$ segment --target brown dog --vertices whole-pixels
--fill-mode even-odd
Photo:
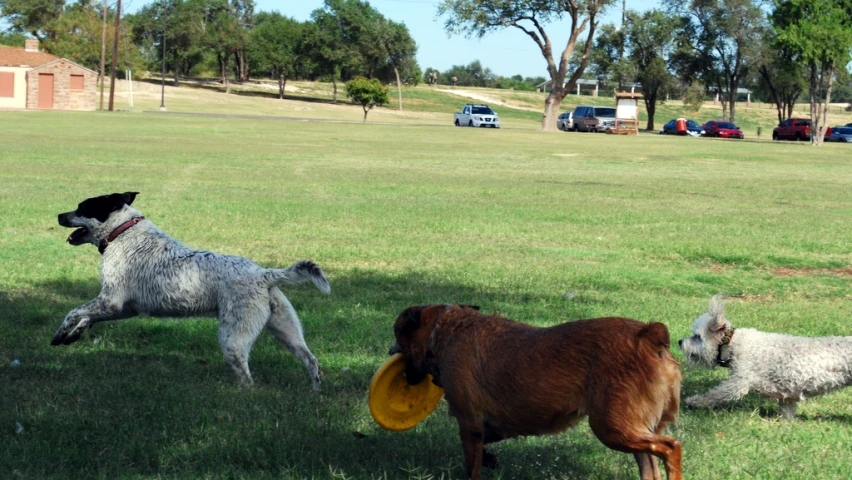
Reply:
[[[480,314],[477,307],[442,305],[411,306],[400,314],[394,325],[396,342],[390,352],[405,354],[407,382],[417,384],[431,373],[435,384],[444,388],[450,414],[457,419],[465,457],[467,478],[479,479],[481,466],[496,467],[496,458],[484,450],[484,444],[521,436],[557,433],[575,425],[587,415],[591,429],[602,443],[612,449],[634,454],[642,480],[661,480],[659,465],[652,455],[663,459],[669,480],[681,480],[681,445],[677,440],[660,435],[667,424],[673,422],[678,411],[681,375],[678,364],[669,351],[669,332],[663,323],[646,324],[626,318],[603,318],[570,322],[547,328],[538,328],[503,318]]]

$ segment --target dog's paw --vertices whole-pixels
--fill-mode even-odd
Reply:
[[[484,449],[482,460],[482,467],[492,470],[496,469],[498,466],[498,461],[496,455]]]

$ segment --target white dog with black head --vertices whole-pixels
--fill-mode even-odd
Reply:
[[[751,328],[734,328],[724,314],[725,301],[720,294],[712,298],[707,312],[699,317],[692,327],[693,336],[680,340],[678,344],[688,360],[711,368],[719,366],[730,368],[730,377],[706,393],[690,397],[685,400],[686,406],[707,408],[740,399],[751,391],[775,399],[779,402],[781,417],[794,418],[797,402],[841,388],[852,384],[852,337],[802,337],[783,334],[762,332]]]
[[[83,332],[97,322],[122,319],[143,315],[164,317],[219,316],[218,339],[226,361],[245,386],[253,383],[248,364],[250,349],[265,327],[304,364],[317,392],[321,384],[318,362],[305,343],[300,322],[293,307],[278,287],[312,281],[323,293],[329,293],[330,287],[321,268],[309,260],[300,261],[285,269],[267,269],[245,258],[192,249],[169,236],[131,206],[138,192],[126,192],[90,198],[79,204],[76,210],[59,214],[58,221],[62,227],[76,228],[66,240],[74,246],[90,243],[98,247],[101,254],[101,291],[95,299],[72,310],[66,317],[51,341],[51,345],[66,345],[79,340]]]

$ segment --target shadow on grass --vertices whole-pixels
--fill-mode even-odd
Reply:
[[[752,392],[742,398],[711,409],[686,407],[685,401],[681,403],[681,412],[688,412],[699,417],[704,416],[711,416],[728,413],[746,413],[751,412],[755,413],[760,417],[768,420],[779,419],[779,406],[776,400],[756,394]],[[683,372],[684,376],[682,394],[683,399],[698,394],[703,394],[718,385],[722,380],[727,378],[727,372],[723,375],[719,372],[711,372],[705,370],[684,368]],[[852,416],[840,414],[825,414],[819,413],[808,415],[803,414],[800,407],[796,415],[797,420],[830,421],[851,424]],[[812,397],[811,401],[819,402],[820,396]],[[806,403],[800,402],[799,407]],[[724,373],[723,369],[718,369]]]
[[[463,477],[462,453],[454,420],[447,416],[445,403],[423,423],[409,432],[386,432],[371,420],[365,400],[369,382],[392,342],[392,324],[397,314],[408,305],[431,302],[459,302],[480,304],[484,310],[510,311],[514,305],[527,304],[529,316],[565,320],[584,318],[584,304],[563,302],[537,295],[489,290],[417,274],[389,275],[368,271],[355,271],[332,277],[333,294],[327,298],[308,285],[285,289],[306,326],[306,339],[324,367],[323,393],[313,394],[302,365],[265,333],[253,350],[251,365],[258,386],[247,390],[238,388],[232,373],[225,366],[217,343],[216,322],[211,319],[165,320],[140,318],[94,325],[74,346],[50,347],[49,340],[68,310],[94,297],[100,289],[97,279],[48,281],[22,291],[0,292],[0,317],[7,321],[0,338],[6,347],[0,354],[0,406],[0,464],[5,474],[42,478],[141,476],[187,477],[330,478],[333,472],[351,478],[415,478],[419,475]],[[533,444],[510,441],[496,447],[502,478],[545,478],[558,474],[573,478],[623,478],[625,463],[616,463],[583,425],[585,436],[579,430]],[[12,359],[20,360],[19,366],[9,367]]]
[[[211,91],[224,94],[226,90],[225,86],[217,80],[192,80],[181,82],[179,87]],[[230,94],[239,96],[271,99],[278,100],[277,84],[275,84],[276,90],[267,92],[254,90],[238,90],[233,88],[250,86],[250,84],[231,83],[232,90]],[[327,98],[300,94],[295,95],[291,92],[285,94],[285,100],[296,100],[311,103],[335,105],[333,101]],[[153,79],[144,79],[138,81],[160,86],[162,81]],[[337,104],[349,104],[342,100],[343,91],[339,88],[338,91],[338,100]],[[174,82],[167,80],[166,83],[169,86],[174,86]]]

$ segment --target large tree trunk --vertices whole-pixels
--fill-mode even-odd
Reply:
[[[278,77],[279,95],[279,99],[283,99],[284,97],[284,93],[285,81],[283,73],[279,73]]]
[[[657,96],[656,92],[648,92],[648,95],[644,96],[645,105],[648,117],[647,130],[650,131],[654,131],[654,121]]]
[[[227,53],[219,56],[221,60],[220,61],[222,82],[225,87],[225,93],[228,94],[230,93],[229,71],[229,57],[230,57]]]
[[[730,107],[729,122],[735,123],[736,106],[737,94],[739,82],[739,75],[734,75],[730,83],[731,87],[730,86],[729,99]]]
[[[173,62],[174,80],[173,84],[175,87],[179,86],[180,72],[180,62],[178,53],[177,49],[173,49]]]
[[[217,61],[220,73],[220,81],[224,86],[225,79],[223,61],[222,56],[220,53],[216,53]]]
[[[402,96],[401,89],[401,83],[400,76],[398,70],[396,66],[394,66],[394,72],[396,76],[397,87],[398,91],[398,99],[399,111],[403,110]]]
[[[563,87],[561,88],[552,88],[545,100],[545,107],[542,120],[542,131],[557,131],[556,122],[560,113],[561,104],[565,96],[566,89]]]
[[[833,82],[833,78],[835,71],[835,62],[830,63],[828,75],[824,72],[818,73],[820,69],[818,63],[814,62],[811,64],[810,87],[810,91],[811,129],[811,145],[816,146],[822,145],[827,128],[827,119],[831,96]],[[821,99],[822,91],[825,91],[825,98]]]
[[[337,95],[338,91],[335,73],[332,70],[331,78],[333,85],[333,104],[337,104]]]
[[[759,73],[766,83],[770,91],[770,94],[775,104],[779,122],[779,126],[785,119],[783,118],[784,112],[784,105],[781,97],[776,90],[772,81],[772,77],[769,73],[765,66],[761,65],[758,69]]]

